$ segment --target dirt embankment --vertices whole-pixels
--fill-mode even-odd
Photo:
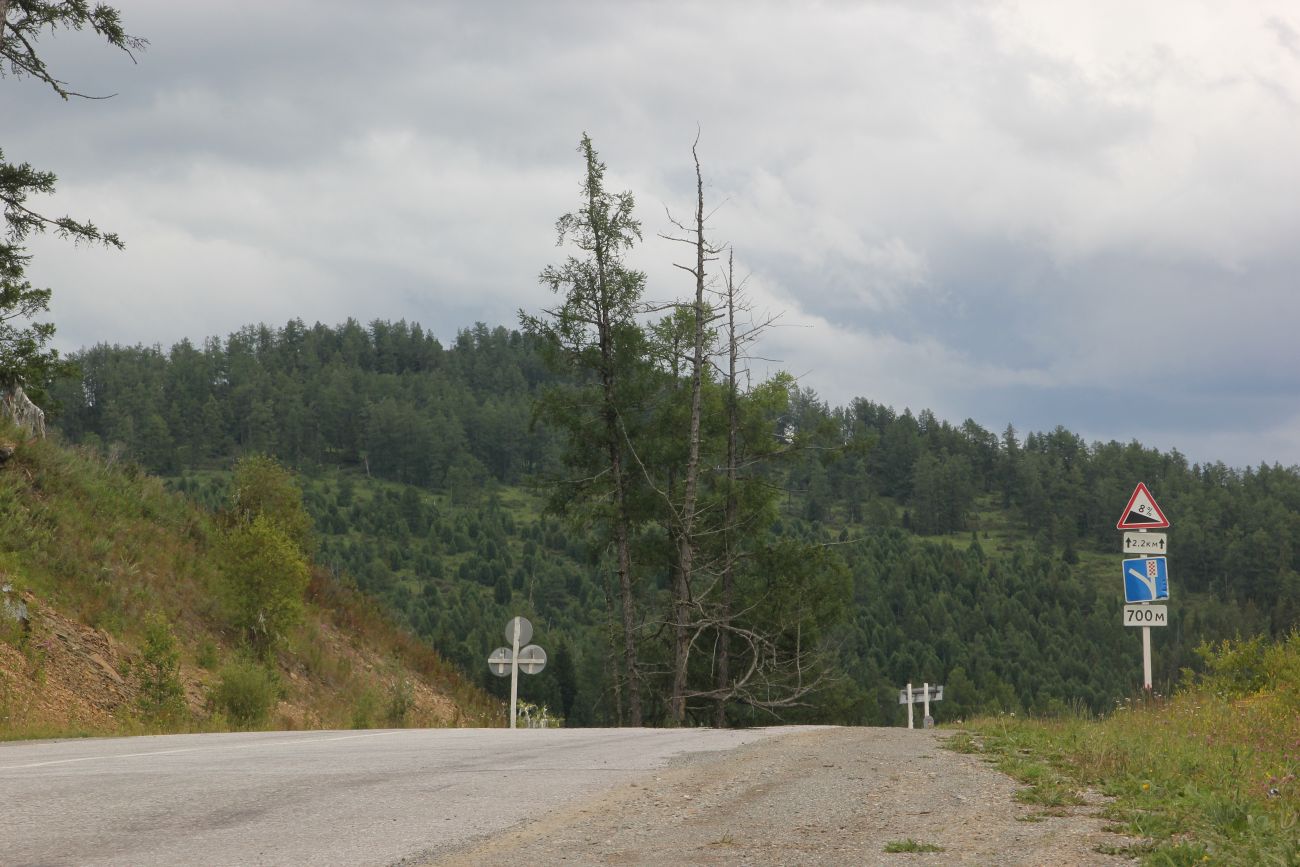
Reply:
[[[942,749],[940,732],[900,729],[830,728],[765,740],[726,754],[694,759],[584,803],[542,817],[507,834],[435,863],[450,865],[541,864],[618,865],[990,865],[1108,865],[1133,863],[1131,859],[1102,853],[1132,841],[1103,830],[1099,797],[1053,817],[1013,799],[1019,785],[976,758]],[[887,852],[887,848],[907,848],[908,840],[933,851]]]
[[[26,628],[2,612],[5,641],[0,639],[0,733],[40,736],[59,734],[132,734],[140,732],[138,712],[140,650],[103,631],[64,616],[29,592],[20,596],[29,617]],[[266,725],[282,729],[336,728],[357,724],[357,704],[362,698],[377,709],[363,724],[394,724],[394,720],[380,718],[383,703],[397,690],[400,678],[406,702],[405,725],[454,725],[459,715],[454,703],[419,677],[357,644],[336,627],[322,621],[312,635],[323,672],[314,672],[297,657],[287,656],[279,668],[284,695]],[[207,698],[219,675],[183,657],[178,674],[191,720],[184,728],[205,729],[212,712]]]

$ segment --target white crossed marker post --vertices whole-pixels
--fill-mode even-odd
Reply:
[[[517,616],[508,622],[505,631],[505,639],[511,642],[511,647],[498,647],[488,657],[489,668],[494,675],[503,677],[509,674],[511,678],[510,726],[513,730],[517,726],[518,675],[521,669],[525,674],[539,674],[544,668],[548,659],[544,649],[536,645],[519,646],[531,639],[533,630],[530,622],[525,617]]]
[[[933,726],[933,719],[930,714],[929,705],[931,701],[939,701],[943,699],[943,685],[932,686],[925,682],[920,690],[915,690],[909,682],[906,687],[899,692],[899,703],[908,705],[908,729],[914,728],[914,719],[913,704],[917,701],[922,701],[924,705],[923,723],[927,729]]]

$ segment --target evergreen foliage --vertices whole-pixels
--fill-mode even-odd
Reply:
[[[558,243],[570,242],[581,254],[542,271],[541,282],[563,297],[562,303],[537,317],[520,312],[525,331],[537,338],[550,367],[568,375],[563,385],[552,387],[536,404],[538,415],[564,433],[564,475],[555,477],[553,508],[579,526],[587,524],[604,536],[595,549],[608,552],[614,559],[623,661],[622,686],[627,692],[629,724],[639,726],[643,720],[641,670],[638,664],[638,622],[641,617],[635,594],[637,579],[630,549],[640,517],[635,512],[637,419],[643,414],[649,368],[644,347],[644,334],[636,318],[643,310],[644,274],[624,266],[625,253],[641,238],[640,225],[633,216],[634,201],[630,192],[612,194],[604,188],[605,167],[585,134],[578,148],[585,165],[579,210],[561,216],[556,225]]]

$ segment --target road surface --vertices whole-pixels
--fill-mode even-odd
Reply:
[[[547,811],[626,783],[684,754],[731,749],[790,730],[537,730],[449,729],[220,734],[0,743],[0,865],[19,865],[384,865],[426,862]]]
[[[1051,814],[1013,800],[1018,785],[975,757],[941,749],[942,732],[895,728],[792,727],[740,731],[682,730],[406,730],[199,735],[0,744],[0,865],[379,865],[469,867],[524,864],[619,865],[1025,865],[1124,864],[1132,861],[1106,853],[1133,842],[1103,831],[1098,800]],[[889,850],[910,839],[935,851],[894,854]]]

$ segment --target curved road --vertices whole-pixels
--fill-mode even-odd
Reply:
[[[248,733],[0,743],[0,863],[11,865],[382,865],[426,861],[565,804],[637,778],[680,755],[730,749],[798,728],[735,731],[623,729],[521,730],[474,729]]]

